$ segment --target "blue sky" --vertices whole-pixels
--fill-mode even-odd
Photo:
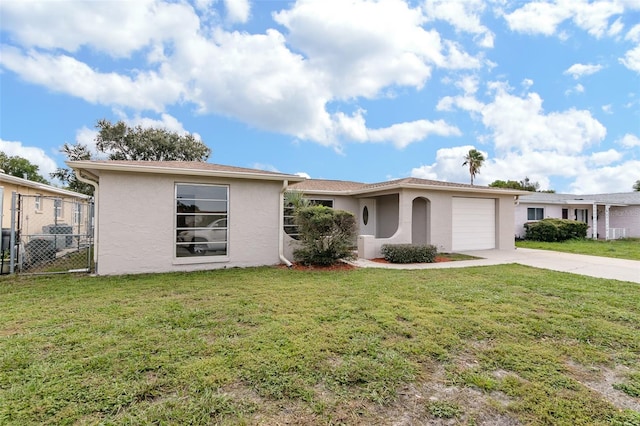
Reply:
[[[543,189],[577,193],[628,192],[640,177],[640,0],[565,0],[532,2],[503,0],[301,0],[295,1],[261,0],[92,0],[3,0],[0,6],[0,149],[10,155],[20,155],[39,165],[44,176],[65,163],[59,150],[64,142],[93,145],[96,121],[102,118],[196,134],[213,150],[210,162],[326,178],[370,182],[410,176],[454,182],[469,182],[468,171],[462,166],[464,154],[473,146],[488,158],[474,182],[485,185],[497,179],[538,181]]]

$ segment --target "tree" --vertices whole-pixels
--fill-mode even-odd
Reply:
[[[99,131],[95,140],[97,151],[107,153],[110,160],[170,161],[174,160],[185,161],[206,161],[212,152],[203,142],[198,140],[191,134],[183,135],[163,129],[135,127],[130,127],[122,121],[113,124],[107,120],[102,119],[97,122],[96,127]]]
[[[165,129],[130,127],[121,120],[114,124],[104,118],[97,121],[98,134],[95,139],[97,152],[107,154],[108,160],[155,161],[196,161],[205,162],[209,157],[212,151],[203,142],[198,140],[192,134],[182,135]],[[93,187],[79,180],[73,170],[59,167],[51,176],[65,183],[70,190],[87,194],[93,195]],[[93,160],[93,155],[87,146],[79,143],[72,145],[65,143],[61,150],[70,161]]]
[[[65,168],[58,168],[55,172],[51,173],[51,178],[56,178],[66,185],[67,189],[77,192],[92,196],[94,192],[94,188],[93,186],[79,180],[74,170]],[[71,145],[65,142],[60,152],[64,153],[69,161],[91,160],[92,155],[87,146],[78,143],[74,145]]]
[[[485,159],[482,153],[474,149],[470,149],[468,153],[464,158],[465,160],[462,166],[467,166],[468,164],[469,169],[471,185],[473,185],[474,181],[474,177],[479,173]]]
[[[39,166],[33,164],[28,160],[19,156],[7,156],[5,152],[0,152],[0,167],[6,174],[36,182],[47,184],[50,184],[45,178],[38,173],[39,170]]]
[[[490,187],[505,188],[521,190],[533,192],[538,192],[540,186],[538,182],[531,182],[529,178],[525,176],[525,179],[520,181],[508,180],[509,181],[497,180],[488,185]]]
[[[638,180],[634,183],[633,188],[633,190],[637,192],[640,192],[640,180]]]

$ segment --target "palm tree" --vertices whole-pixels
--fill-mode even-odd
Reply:
[[[638,180],[634,183],[633,188],[633,190],[639,192],[640,192],[640,180]]]
[[[474,179],[475,175],[479,174],[479,171],[482,166],[485,159],[482,153],[475,149],[470,149],[468,153],[464,158],[465,160],[463,166],[469,165],[469,169],[471,184],[472,186]]]

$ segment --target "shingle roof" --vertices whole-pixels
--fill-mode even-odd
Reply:
[[[478,186],[474,186],[467,184],[456,183],[432,180],[416,178],[414,177],[405,178],[369,184],[364,187],[368,189],[379,188],[401,186],[405,185],[410,186],[440,186],[444,187],[467,188],[472,189],[487,188],[489,187]]]
[[[586,194],[582,195],[570,194],[542,193],[531,193],[520,197],[520,202],[551,203],[562,203],[570,201],[580,201],[601,203],[620,204],[640,205],[640,192],[629,192],[625,193]]]
[[[312,191],[335,192],[340,192],[356,190],[368,185],[359,182],[335,180],[315,179],[308,179],[301,182],[290,185],[288,188],[301,191]]]
[[[481,186],[473,186],[468,184],[454,183],[409,177],[370,184],[350,181],[329,180],[319,179],[310,179],[289,186],[291,189],[316,193],[327,193],[356,195],[389,189],[406,188],[438,189],[468,190],[495,193],[508,193],[516,195],[524,192],[519,191]]]
[[[182,175],[227,176],[228,177],[257,179],[276,180],[287,180],[293,182],[297,182],[303,180],[300,176],[277,172],[210,163],[191,161],[139,161],[117,160],[85,160],[81,161],[68,161],[67,164],[74,169],[86,170],[93,173],[97,171],[113,171],[158,173]]]
[[[183,169],[222,172],[254,173],[278,175],[283,175],[284,173],[268,171],[257,169],[239,167],[196,161],[140,161],[118,160],[95,160],[90,163],[103,164],[123,165],[136,167],[155,167],[160,168]]]

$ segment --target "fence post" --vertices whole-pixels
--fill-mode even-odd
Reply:
[[[15,265],[16,255],[15,251],[16,237],[16,216],[18,195],[15,191],[12,194],[11,217],[11,221],[10,246],[10,268],[9,273],[14,275],[15,271]]]

